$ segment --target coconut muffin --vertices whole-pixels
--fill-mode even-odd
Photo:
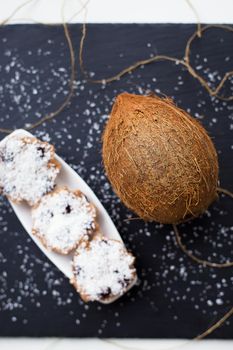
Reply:
[[[1,193],[5,195],[14,202],[26,201],[31,206],[36,204],[41,198],[44,195],[53,189],[55,185],[55,181],[60,169],[60,165],[54,158],[54,147],[47,142],[43,142],[33,137],[24,137],[10,136],[3,143],[0,148],[0,185]]]
[[[96,301],[107,302],[111,299],[122,295],[127,289],[136,276],[136,271],[134,267],[135,258],[125,248],[122,242],[115,240],[105,238],[98,235],[91,242],[83,242],[78,246],[73,259],[73,277],[71,282],[75,287],[84,301]]]
[[[88,202],[83,193],[77,190],[76,191],[72,191],[66,188],[58,188],[58,189],[43,197],[37,206],[32,209],[32,214],[33,226],[32,231],[41,241],[45,247],[58,253],[66,255],[76,248],[76,247],[80,241],[89,239],[96,229],[96,211],[94,206]]]

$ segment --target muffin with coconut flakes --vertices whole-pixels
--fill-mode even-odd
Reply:
[[[84,301],[99,301],[107,303],[107,302],[124,294],[136,277],[136,271],[134,265],[135,259],[132,254],[127,251],[122,242],[115,240],[102,237],[99,235],[89,242],[83,242],[78,246],[73,259],[73,276],[71,282],[75,287]]]
[[[55,185],[55,180],[60,170],[60,165],[54,158],[54,147],[47,142],[43,142],[33,137],[29,137],[9,136],[2,144],[0,148],[0,184],[1,192],[14,202],[26,201],[31,206],[36,204],[42,197],[53,189]]]
[[[58,253],[66,255],[76,248],[78,244],[81,240],[88,240],[92,235],[96,229],[96,210],[94,206],[90,204],[82,192],[78,191],[72,191],[66,188],[60,188],[43,197],[37,206],[33,208],[32,213],[33,226],[32,231],[41,241],[45,247]]]

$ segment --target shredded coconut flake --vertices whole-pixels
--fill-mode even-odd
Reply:
[[[76,247],[81,239],[86,239],[92,232],[95,228],[96,224],[95,223],[96,212],[94,207],[89,203],[84,195],[80,191],[72,192],[67,189],[60,189],[43,197],[38,206],[32,211],[33,225],[33,230],[47,247],[60,253],[67,254]]]
[[[35,138],[21,138],[12,136],[7,139],[0,148],[0,185],[4,194],[10,197],[12,200],[17,201],[25,200],[32,205],[39,201],[42,196],[52,190],[54,186],[55,179],[59,171],[59,167],[57,164],[53,163],[54,151],[52,146],[45,142],[40,141]]]
[[[122,243],[118,241],[98,237],[87,243],[85,242],[80,245],[76,251],[73,261],[74,280],[73,282],[83,298],[87,300],[105,300],[109,298],[123,294],[133,279],[136,272],[133,266],[134,258],[130,253],[128,253]]]

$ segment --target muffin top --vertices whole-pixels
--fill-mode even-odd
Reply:
[[[32,210],[33,228],[33,233],[39,237],[44,245],[48,248],[62,254],[68,254],[74,249],[81,240],[88,239],[95,229],[96,227],[96,211],[94,206],[88,202],[83,193],[79,191],[72,191],[66,188],[60,188],[43,197],[37,206]]]
[[[80,294],[84,301],[106,301],[109,299],[122,295],[126,290],[136,275],[136,271],[133,265],[135,258],[125,248],[122,242],[97,236],[96,238],[89,242],[83,242],[78,246],[73,259],[73,276],[72,282]]]
[[[7,138],[0,148],[0,185],[2,193],[7,196],[14,202],[20,202],[24,200],[31,205],[35,205],[41,198],[45,194],[52,190],[54,187],[56,177],[60,170],[60,166],[58,162],[54,160],[54,147],[46,142],[43,142],[33,137],[22,137],[12,136]]]

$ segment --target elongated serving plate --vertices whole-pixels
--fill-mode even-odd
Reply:
[[[84,193],[89,201],[94,204],[97,210],[97,218],[100,229],[103,235],[111,239],[122,241],[121,237],[113,222],[105,209],[97,197],[91,189],[81,177],[62,159],[59,156],[55,155],[56,160],[61,164],[61,170],[57,178],[56,183],[59,186],[66,186],[71,189],[78,189]],[[37,237],[32,234],[32,229],[31,208],[25,203],[16,204],[10,201],[10,203],[15,213],[25,229],[32,239],[48,258],[56,265],[58,269],[62,271],[65,276],[70,279],[72,276],[72,270],[71,266],[72,258],[72,254],[64,256],[50,251],[43,246]],[[5,138],[0,143],[0,145],[10,136],[34,137],[32,134],[22,129],[18,129]],[[109,304],[120,297],[116,297],[103,302],[101,303]],[[133,287],[137,280],[137,276],[129,286],[127,291]]]

